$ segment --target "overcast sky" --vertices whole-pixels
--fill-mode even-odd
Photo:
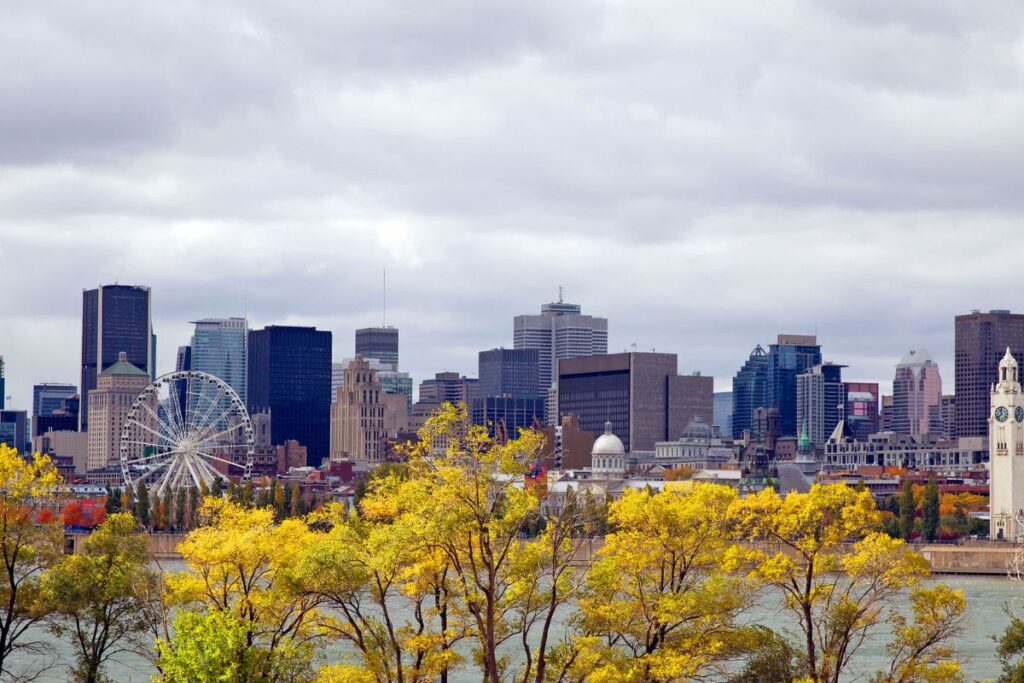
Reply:
[[[354,328],[381,323],[381,271],[388,272],[387,322],[401,328],[402,365],[417,381],[445,368],[475,374],[478,350],[512,343],[512,318],[557,297],[558,285],[587,312],[609,317],[610,351],[631,346],[679,353],[679,371],[711,373],[722,391],[755,344],[769,344],[778,332],[817,333],[826,359],[848,364],[847,379],[890,383],[894,365],[908,348],[929,348],[952,392],[953,315],[976,308],[1022,309],[1021,234],[1024,220],[1024,3],[925,0],[725,3],[528,1],[272,3],[251,1],[157,3],[63,2],[5,3],[0,13],[0,343],[14,406],[28,408],[33,382],[79,381],[81,289],[114,282],[152,286],[159,371],[170,370],[195,318],[249,314],[251,325],[306,324],[333,331],[335,359],[352,354]]]

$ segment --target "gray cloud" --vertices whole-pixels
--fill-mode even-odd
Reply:
[[[588,311],[611,318],[611,346],[677,351],[681,369],[712,373],[722,389],[755,343],[768,343],[778,331],[818,331],[829,359],[849,364],[849,378],[887,382],[906,348],[929,347],[952,387],[952,315],[974,308],[1015,308],[1024,139],[1017,130],[1024,111],[1024,8],[1016,3],[881,2],[873,0],[684,6],[677,3],[449,2],[425,6],[364,1],[297,6],[274,2],[158,5],[52,3],[0,8],[0,351],[8,360],[9,393],[24,407],[34,381],[78,381],[80,289],[116,280],[153,286],[162,370],[189,335],[188,319],[248,312],[253,325],[295,322],[334,330],[336,357],[351,354],[351,329],[380,321],[380,270],[388,267],[388,320],[402,329],[403,365],[419,379],[444,368],[474,372],[476,350],[511,342],[511,317],[554,297],[559,284]]]

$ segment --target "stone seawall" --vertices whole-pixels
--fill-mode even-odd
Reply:
[[[153,533],[148,536],[149,553],[155,559],[159,560],[180,559],[180,555],[177,551],[177,545],[185,539],[184,534]],[[78,552],[83,541],[88,537],[88,533],[74,533],[65,535],[65,552]]]

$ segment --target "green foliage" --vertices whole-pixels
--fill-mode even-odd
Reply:
[[[149,620],[143,616],[155,610],[155,574],[149,569],[147,541],[133,515],[115,512],[82,543],[81,552],[64,557],[41,577],[41,594],[54,611],[47,623],[53,635],[68,639],[74,647],[76,660],[73,672],[75,679],[91,683],[103,680],[103,666],[110,658],[127,651],[146,653],[152,646],[147,636]]]
[[[150,498],[148,488],[144,480],[140,479],[136,487],[136,494],[134,497],[134,515],[144,528],[149,528],[151,519]]]
[[[802,662],[799,650],[790,644],[785,637],[767,627],[759,626],[754,629],[749,653],[744,659],[744,664],[741,672],[730,679],[730,683],[758,683],[795,681],[803,676]]]
[[[935,540],[940,521],[939,510],[939,492],[937,482],[932,477],[925,486],[924,499],[922,503],[921,516],[921,524],[922,534],[925,539],[930,542]]]
[[[899,526],[900,536],[905,540],[909,541],[912,536],[914,528],[915,504],[912,487],[912,483],[909,479],[905,479],[899,499]]]
[[[997,641],[996,653],[1002,665],[1003,670],[998,683],[1024,683],[1024,621],[1018,617],[1007,608],[1006,612],[1010,618],[1010,622]]]

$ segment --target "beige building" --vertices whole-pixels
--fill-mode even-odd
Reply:
[[[88,409],[88,435],[87,466],[89,470],[100,469],[118,462],[121,429],[133,402],[149,384],[150,379],[147,373],[128,362],[126,353],[120,352],[118,361],[98,375],[96,389],[89,392]]]
[[[382,390],[375,373],[367,360],[357,356],[343,370],[342,385],[336,389],[335,403],[331,407],[331,433],[330,446],[331,460],[352,460],[359,464],[372,466],[380,462],[383,449],[383,442],[387,434],[385,427],[385,403]]]
[[[33,452],[53,456],[68,457],[72,458],[76,474],[85,474],[88,464],[88,436],[87,432],[67,431],[49,431],[33,438]]]

